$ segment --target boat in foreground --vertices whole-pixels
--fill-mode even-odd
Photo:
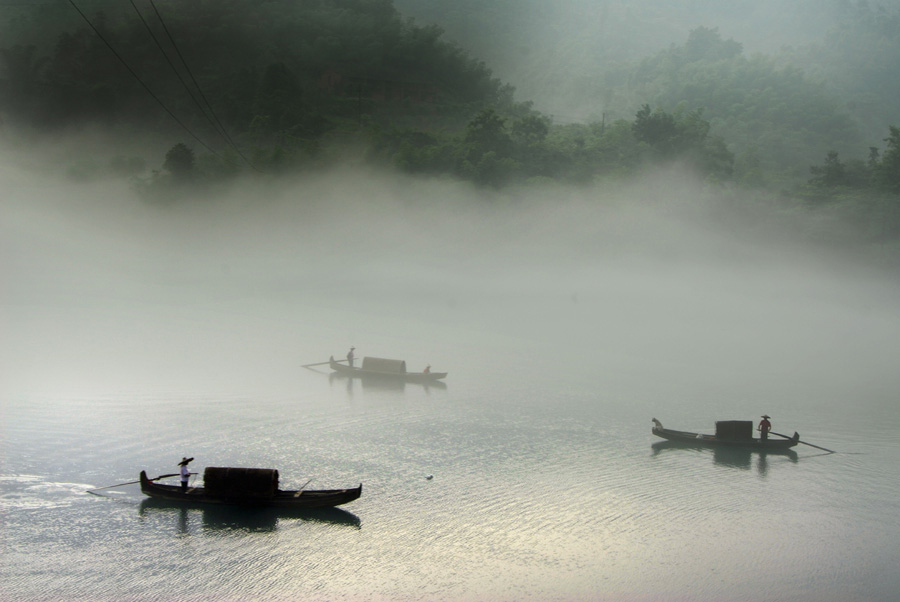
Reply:
[[[443,379],[447,376],[447,372],[433,372],[429,371],[417,372],[407,372],[405,360],[395,360],[365,356],[359,368],[341,364],[332,356],[329,361],[330,366],[333,371],[345,375],[357,377],[366,377],[401,380],[408,382],[426,383],[433,382]]]
[[[152,498],[170,501],[198,504],[223,504],[245,506],[289,508],[322,508],[338,506],[356,500],[361,496],[362,484],[355,488],[318,490],[282,490],[278,488],[278,471],[273,469],[217,467],[207,467],[204,472],[204,487],[190,487],[184,492],[180,486],[158,484],[147,477],[146,471],[140,472],[140,484],[142,493]]]
[[[653,418],[652,434],[667,440],[688,445],[711,447],[722,447],[741,448],[769,452],[785,451],[796,446],[799,442],[799,434],[795,431],[792,437],[784,439],[761,439],[752,437],[753,422],[749,421],[716,421],[716,434],[712,435],[668,429],[664,427],[659,420]]]

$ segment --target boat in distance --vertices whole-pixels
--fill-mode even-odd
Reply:
[[[408,382],[423,383],[436,382],[447,377],[448,372],[432,372],[428,369],[422,372],[407,372],[405,360],[394,360],[367,356],[363,358],[361,367],[354,367],[340,363],[331,356],[329,362],[331,369],[340,374],[356,377],[367,377],[400,380]]]
[[[660,421],[653,418],[652,434],[667,440],[687,445],[707,447],[720,447],[739,448],[769,452],[787,451],[799,444],[799,434],[795,431],[792,437],[783,439],[762,439],[752,437],[752,429],[753,423],[749,421],[716,421],[716,434],[712,435],[668,429],[664,427]]]
[[[220,504],[240,506],[287,508],[301,509],[334,507],[354,501],[361,496],[362,484],[354,488],[318,490],[282,490],[278,488],[278,471],[273,469],[214,467],[206,467],[204,474],[204,487],[189,487],[184,492],[180,486],[158,484],[149,478],[143,469],[140,474],[140,485],[142,493],[155,499],[192,504]]]

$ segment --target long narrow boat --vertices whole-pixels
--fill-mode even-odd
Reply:
[[[790,439],[761,439],[752,437],[752,421],[722,421],[716,423],[716,434],[712,435],[666,429],[657,419],[653,418],[652,434],[667,440],[693,446],[742,448],[746,449],[769,452],[785,451],[796,446],[799,442],[799,435],[796,431]]]
[[[447,372],[407,372],[405,361],[371,357],[364,357],[360,368],[344,365],[336,361],[332,356],[329,362],[331,369],[340,374],[356,377],[365,377],[398,380],[407,382],[426,383],[439,381],[447,376]]]
[[[244,506],[290,508],[321,508],[338,506],[354,501],[361,496],[362,484],[355,488],[320,490],[282,490],[278,488],[278,470],[268,469],[207,467],[204,473],[204,487],[189,487],[185,493],[180,486],[158,484],[149,479],[145,471],[140,472],[140,484],[142,493],[152,498],[169,501],[196,504],[222,504]]]

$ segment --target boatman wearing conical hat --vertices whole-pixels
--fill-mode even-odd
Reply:
[[[190,476],[190,471],[188,465],[194,458],[189,458],[183,457],[182,461],[179,464],[180,468],[180,472],[181,488],[183,493],[187,493],[188,484]]]
[[[768,434],[771,429],[770,416],[766,415],[762,415],[762,419],[758,425],[757,429],[760,433],[760,440],[767,440]]]

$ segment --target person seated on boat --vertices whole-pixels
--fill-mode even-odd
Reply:
[[[769,420],[771,416],[765,415],[760,416],[762,419],[758,425],[757,429],[760,433],[760,440],[767,440],[769,431],[771,430],[772,426]]]
[[[189,470],[188,465],[194,458],[189,458],[183,457],[182,461],[179,463],[180,469],[181,489],[183,493],[186,493],[187,491],[189,479],[191,474]]]
[[[355,347],[351,347],[346,357],[349,367],[354,367],[354,357],[355,359],[354,353]]]

